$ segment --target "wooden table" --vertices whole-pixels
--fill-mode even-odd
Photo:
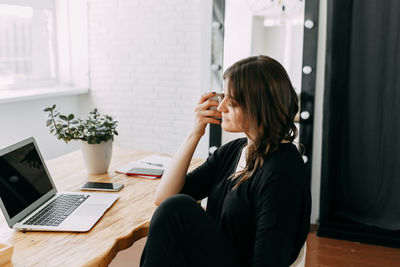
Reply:
[[[118,193],[120,197],[88,233],[38,232],[18,232],[9,228],[1,212],[0,214],[0,243],[5,243],[15,246],[11,264],[6,266],[107,266],[119,251],[126,249],[139,239],[147,235],[149,222],[156,207],[153,202],[154,193],[160,179],[153,180],[131,177],[115,173],[115,169],[128,163],[155,153],[133,151],[114,147],[112,160],[108,173],[99,175],[88,175],[84,167],[80,149],[67,155],[45,162],[59,191],[79,191],[80,186],[87,181],[95,181],[124,183],[125,187]],[[194,158],[190,166],[190,170],[201,164],[202,160]]]

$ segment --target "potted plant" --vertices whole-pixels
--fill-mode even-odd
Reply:
[[[95,107],[93,111],[92,110],[86,119],[77,118],[74,114],[64,115],[56,110],[56,105],[53,106],[45,108],[44,111],[48,113],[48,118],[46,125],[57,138],[63,140],[67,143],[72,140],[81,140],[81,146],[85,165],[90,174],[97,174],[107,172],[111,160],[112,150],[112,143],[115,135],[119,135],[116,129],[119,121],[115,121],[113,117],[108,115],[101,115]]]

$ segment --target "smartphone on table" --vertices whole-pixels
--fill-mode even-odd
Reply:
[[[124,186],[124,184],[118,183],[114,183],[96,182],[86,182],[81,188],[81,190],[98,191],[120,191]]]

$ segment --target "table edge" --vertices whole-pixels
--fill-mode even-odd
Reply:
[[[144,237],[148,235],[149,226],[150,222],[146,222],[141,225],[126,235],[122,237],[117,238],[112,246],[104,254],[100,255],[83,265],[85,267],[90,267],[95,266],[104,267],[108,266],[115,257],[119,251],[125,250],[133,245],[133,243]]]

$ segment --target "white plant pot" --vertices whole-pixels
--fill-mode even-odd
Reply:
[[[81,148],[85,165],[87,169],[89,174],[99,174],[107,172],[111,160],[112,152],[112,139],[106,142],[102,142],[99,144],[87,144],[89,142],[81,140]]]

